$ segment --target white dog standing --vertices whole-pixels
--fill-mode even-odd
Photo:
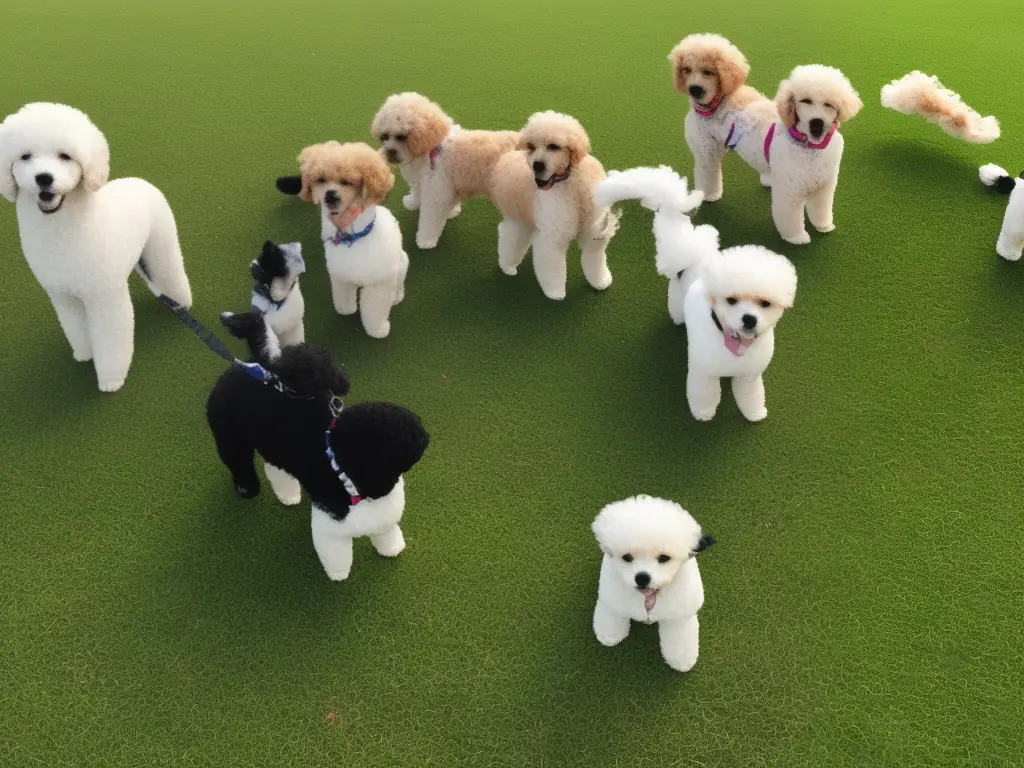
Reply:
[[[601,205],[624,199],[639,198],[644,206],[656,211],[654,219],[658,272],[670,279],[668,295],[669,313],[674,323],[687,325],[688,351],[687,397],[693,417],[704,422],[714,417],[721,398],[720,377],[732,377],[732,388],[738,407],[749,421],[760,421],[767,416],[762,376],[774,352],[774,328],[784,311],[793,305],[797,281],[795,268],[786,258],[757,245],[744,245],[718,251],[718,231],[706,224],[695,228],[687,216],[700,204],[700,192],[688,193],[686,180],[667,167],[612,171],[595,191],[595,198]]]
[[[821,233],[834,231],[833,204],[844,146],[843,136],[839,132],[840,124],[852,119],[862,107],[862,103],[849,81],[838,69],[816,64],[796,67],[788,78],[781,83],[775,100],[781,122],[772,125],[764,141],[764,155],[771,165],[773,219],[780,236],[789,243],[800,245],[811,242],[804,224],[805,210],[811,224]]]
[[[631,621],[658,623],[661,652],[666,664],[683,673],[693,668],[699,654],[699,625],[697,615],[704,602],[703,586],[695,556],[715,543],[713,537],[703,534],[700,526],[686,510],[672,501],[641,495],[607,505],[593,522],[592,529],[603,553],[593,627],[597,640],[607,646],[617,645],[629,635]]]
[[[996,246],[997,254],[1008,261],[1019,261],[1024,253],[1024,183],[1010,175],[1006,170],[995,164],[987,164],[979,169],[980,178],[985,185],[995,187],[1001,192],[1011,194],[1006,208],[1000,233]]]
[[[31,271],[48,294],[76,361],[93,361],[100,391],[112,392],[122,388],[128,373],[134,352],[134,314],[127,281],[131,271],[136,268],[155,294],[164,294],[187,309],[193,300],[181,253],[174,216],[163,194],[148,182],[134,177],[109,181],[109,148],[105,137],[83,112],[65,105],[32,102],[0,123],[0,194],[16,204],[22,248]]]

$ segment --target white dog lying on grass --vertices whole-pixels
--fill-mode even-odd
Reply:
[[[718,251],[718,231],[709,225],[693,226],[688,216],[703,200],[700,192],[688,193],[686,180],[667,167],[611,171],[595,190],[596,204],[607,205],[622,199],[640,199],[643,206],[655,210],[654,225],[658,272],[669,278],[669,313],[675,324],[687,324],[688,362],[687,396],[693,418],[703,421],[712,419],[721,400],[720,377],[731,377],[734,396],[741,412],[749,421],[760,421],[767,416],[762,376],[774,354],[774,328],[784,311],[793,305],[797,280],[795,268],[786,258],[757,245],[745,245]]]
[[[156,294],[164,294],[187,309],[193,300],[183,264],[174,216],[163,194],[150,183],[133,177],[109,182],[109,149],[105,137],[83,112],[65,105],[33,102],[5,119],[0,128],[0,194],[16,204],[23,253],[34,275],[48,294],[76,361],[93,361],[100,391],[112,392],[124,385],[134,353],[134,313],[126,279],[135,267]]]

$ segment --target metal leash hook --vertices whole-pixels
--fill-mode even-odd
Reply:
[[[330,413],[334,419],[338,418],[342,412],[344,405],[342,398],[332,394],[328,404],[329,404]]]

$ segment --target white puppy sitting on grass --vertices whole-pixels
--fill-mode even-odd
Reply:
[[[695,556],[715,543],[714,537],[702,533],[700,525],[678,504],[662,499],[641,495],[607,505],[593,522],[592,529],[604,554],[592,627],[597,638],[605,646],[617,645],[629,635],[631,621],[658,623],[662,655],[667,664],[678,671],[688,672],[697,662],[699,647],[699,627],[697,614],[704,602],[703,586]]]

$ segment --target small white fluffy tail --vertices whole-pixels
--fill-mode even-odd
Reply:
[[[990,187],[996,187],[1000,192],[1008,193],[1012,191],[1016,185],[1016,181],[1009,172],[997,165],[992,163],[979,167],[979,177],[983,184]]]
[[[949,135],[960,138],[972,143],[989,143],[1001,137],[998,120],[993,116],[983,117],[962,101],[960,95],[944,87],[935,76],[930,76],[916,70],[881,88],[881,102],[883,107],[896,110],[905,114],[917,114],[938,125]]]

